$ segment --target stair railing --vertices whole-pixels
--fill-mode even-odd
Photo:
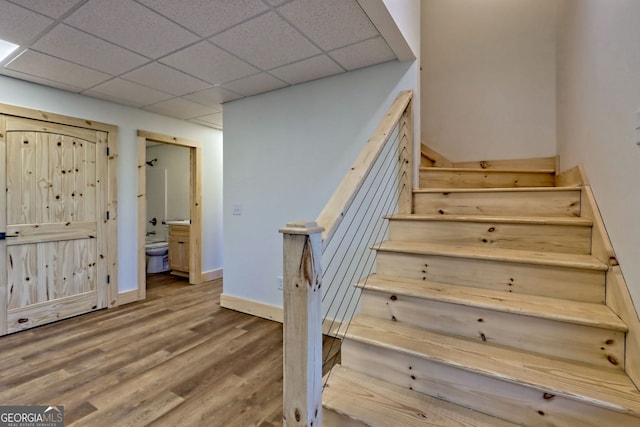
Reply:
[[[334,339],[343,337],[358,306],[360,291],[352,285],[370,274],[375,263],[374,251],[369,250],[375,243],[385,238],[388,224],[383,217],[395,213],[411,213],[414,164],[413,158],[412,91],[402,91],[397,97],[350,169],[319,215],[315,222],[292,222],[280,230],[283,235],[283,289],[284,323],[283,327],[284,357],[283,426],[322,426],[322,380],[323,366],[333,363],[336,352],[332,351]],[[332,344],[325,344],[327,359],[323,361],[323,333],[330,338]]]

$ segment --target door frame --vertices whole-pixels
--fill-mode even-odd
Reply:
[[[189,284],[198,284],[203,283],[202,266],[202,146],[200,142],[142,130],[138,130],[137,135],[138,198],[138,216],[137,220],[138,234],[138,300],[145,299],[146,295],[146,270],[145,265],[146,261],[145,250],[146,212],[146,145],[147,141],[186,147],[190,149],[190,200],[190,218],[191,222],[189,236],[189,254],[199,254],[189,258]]]
[[[6,136],[4,115],[36,120],[63,125],[106,132],[108,136],[107,141],[107,164],[106,177],[107,197],[103,220],[106,226],[106,234],[105,238],[107,247],[106,258],[107,269],[106,288],[106,301],[98,301],[98,306],[113,307],[118,306],[118,234],[117,230],[118,210],[117,172],[118,168],[118,127],[114,125],[53,113],[0,103],[0,164],[6,162]],[[7,331],[7,293],[4,285],[0,285],[0,335],[5,335]],[[0,232],[6,232],[6,197],[0,197]],[[0,261],[0,280],[5,281],[7,276],[6,265]],[[0,256],[6,258],[6,240],[0,240]],[[5,173],[0,173],[0,188],[6,188]],[[98,286],[105,282],[98,282]]]

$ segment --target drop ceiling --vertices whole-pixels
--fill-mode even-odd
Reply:
[[[21,46],[0,64],[0,74],[118,103],[216,128],[222,128],[222,103],[396,59],[402,56],[396,46],[372,21],[360,5],[381,4],[381,0],[0,0],[0,38]]]

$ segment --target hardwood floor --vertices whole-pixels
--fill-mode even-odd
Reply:
[[[193,286],[176,277],[160,274],[151,276],[147,286],[147,300],[74,318],[0,338],[0,405],[64,405],[66,426],[79,426],[273,426],[282,425],[282,324],[220,308],[218,304],[223,282],[217,281]]]

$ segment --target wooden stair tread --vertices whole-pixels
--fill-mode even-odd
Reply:
[[[584,402],[622,413],[640,416],[640,392],[623,371],[606,369],[600,369],[574,362],[569,362],[512,349],[431,332],[424,329],[400,323],[358,314],[352,321],[346,334],[345,338],[396,351],[510,382],[536,388],[545,392]]]
[[[560,217],[520,216],[500,216],[478,215],[444,215],[422,214],[394,214],[386,216],[387,219],[411,221],[440,221],[463,222],[500,223],[535,224],[550,225],[587,226],[592,226],[593,223],[591,219],[580,217]]]
[[[521,187],[513,188],[515,187],[495,188],[450,188],[414,188],[412,193],[453,193],[457,192],[464,193],[481,193],[500,192],[504,193],[511,192],[550,192],[573,191],[581,191],[581,187]]]
[[[515,424],[414,391],[388,383],[337,365],[333,369],[329,375],[327,385],[323,392],[323,407],[365,424],[383,427],[395,427],[400,425],[410,427],[502,427],[517,426]]]
[[[497,261],[539,265],[591,270],[606,271],[608,266],[590,255],[571,254],[547,252],[541,252],[511,249],[489,248],[457,245],[417,242],[391,241],[387,240],[373,245],[372,249],[380,251],[426,255],[446,256],[450,257],[479,259],[491,261]]]
[[[438,301],[486,309],[571,323],[623,332],[629,331],[627,325],[604,304],[600,304],[565,300],[532,295],[526,295],[479,288],[416,280],[399,277],[391,277],[374,274],[359,282],[356,286],[363,289]]]
[[[422,165],[419,169],[420,171],[449,172],[470,172],[475,173],[479,172],[484,173],[529,173],[552,174],[556,173],[555,169],[519,169],[515,168],[507,169],[470,168],[458,167],[422,167]]]

